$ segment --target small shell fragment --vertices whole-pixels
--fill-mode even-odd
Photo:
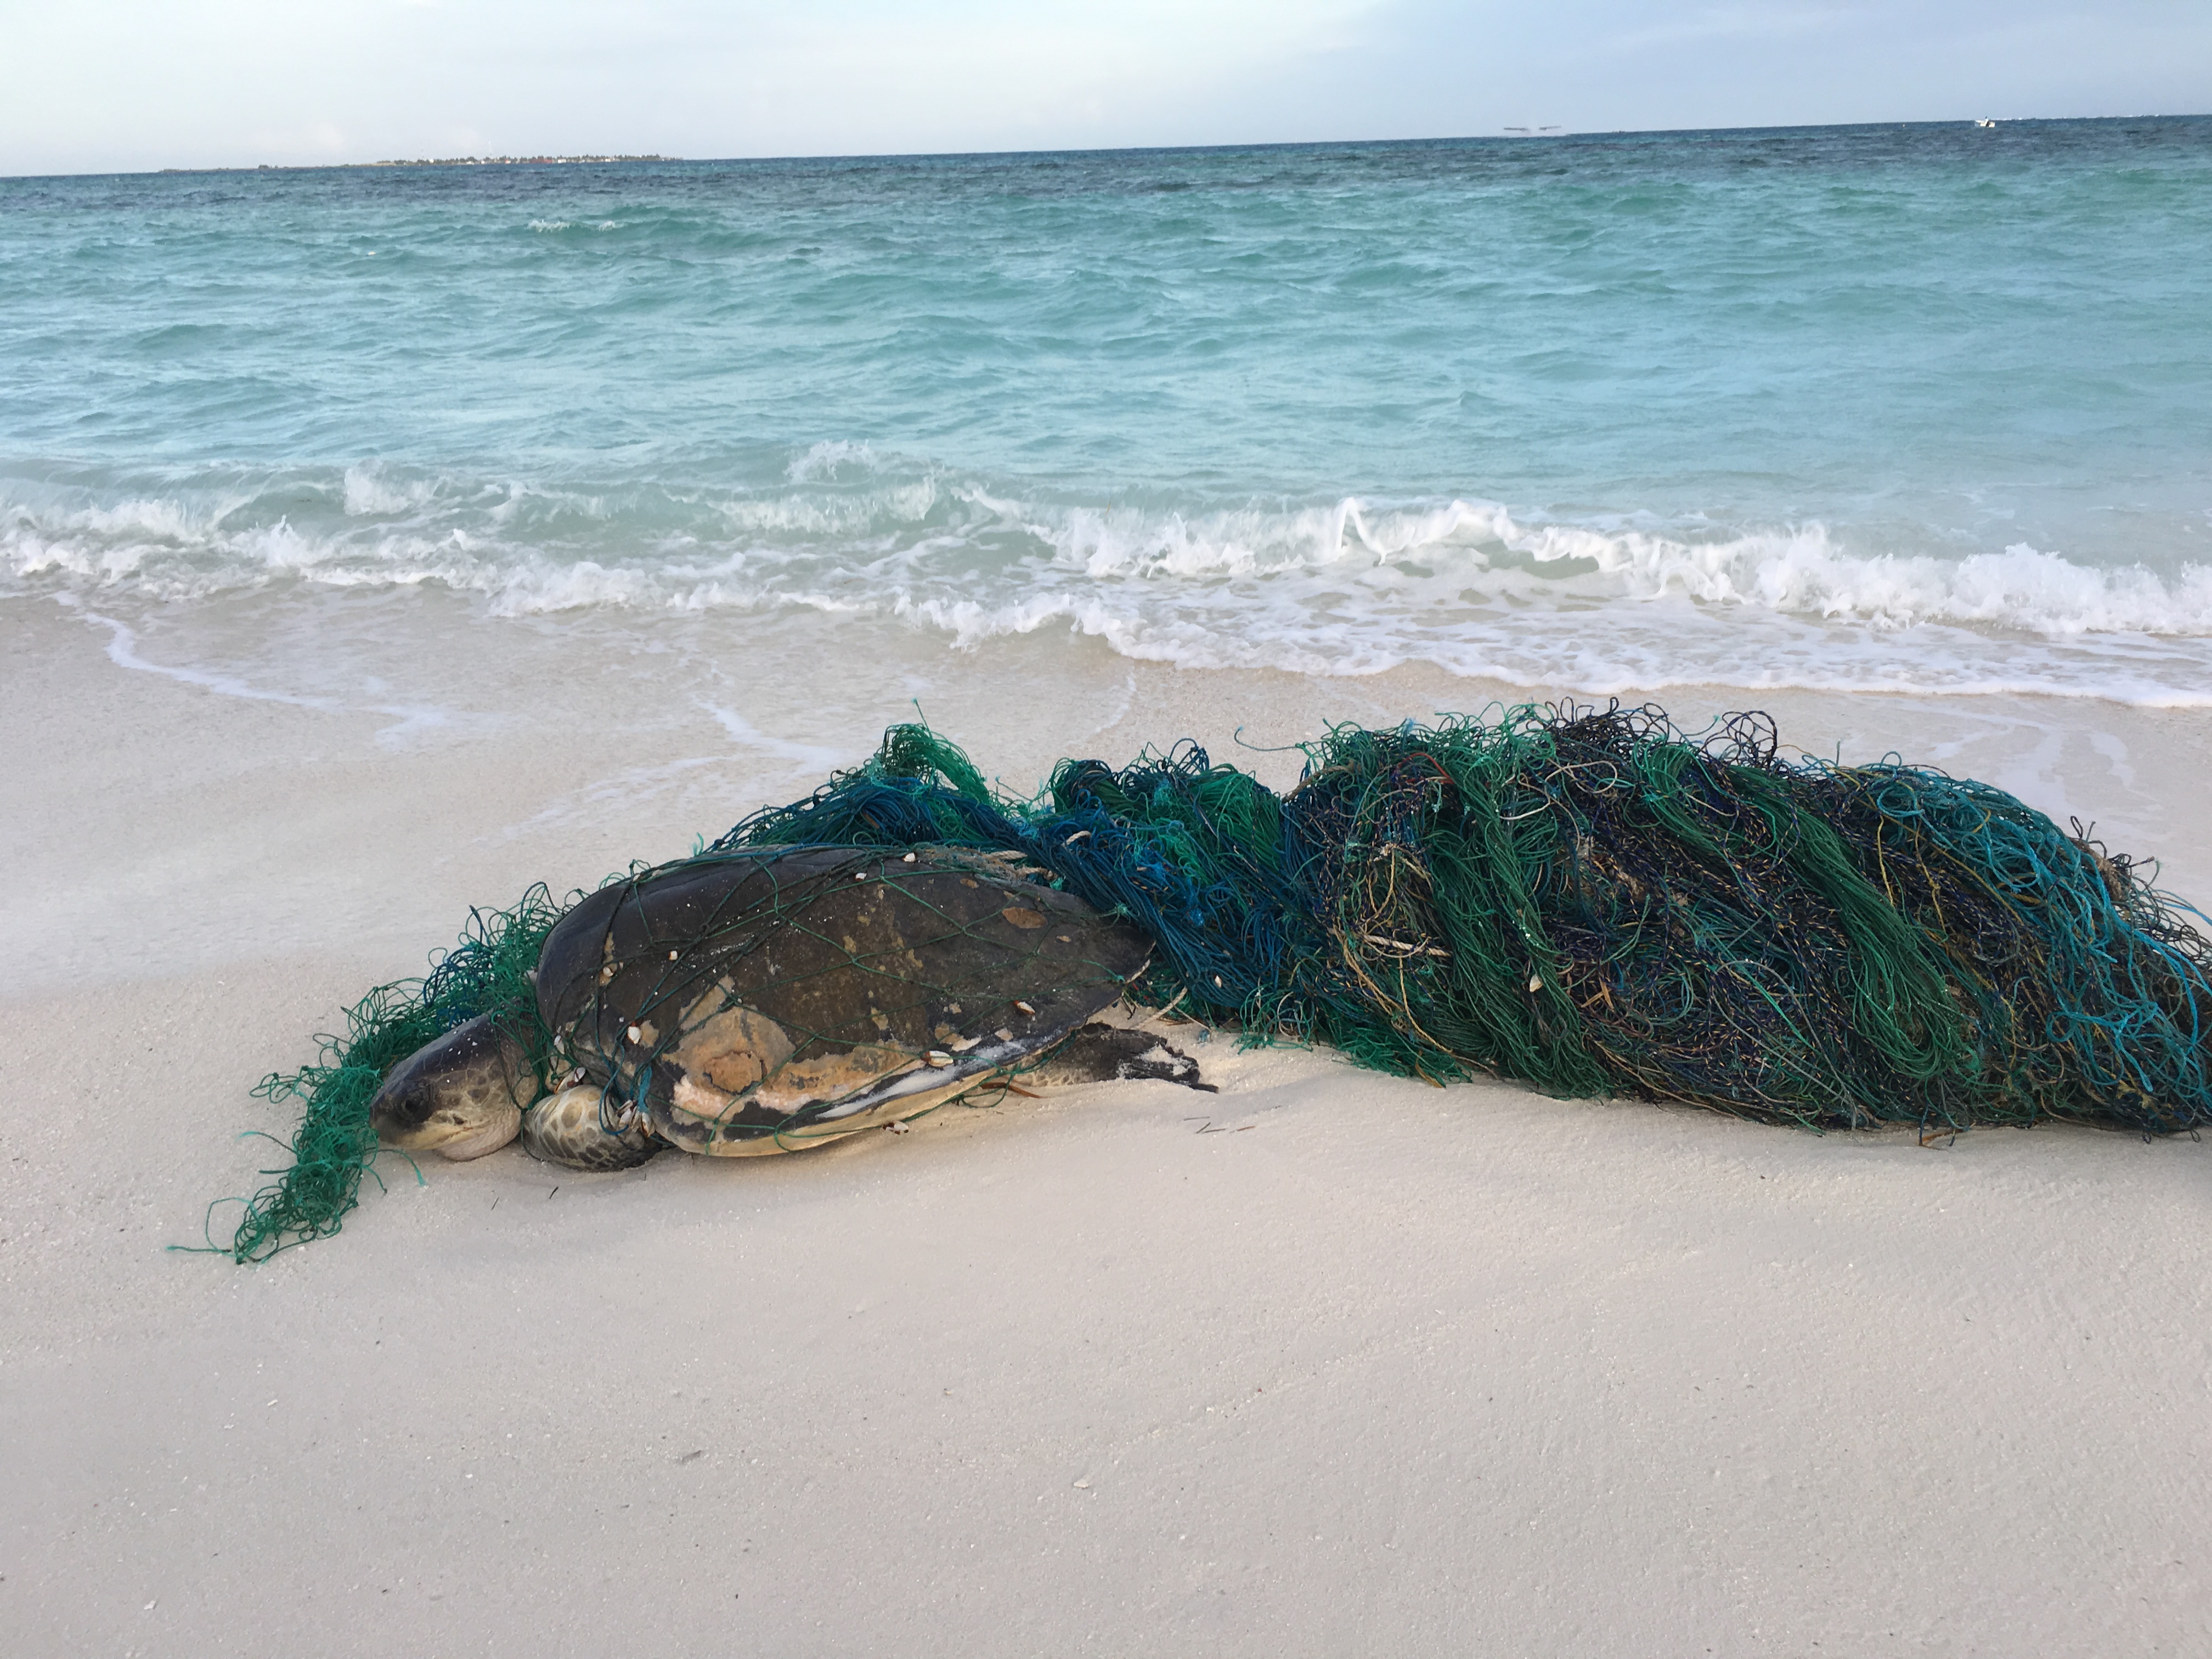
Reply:
[[[939,1067],[949,1066],[953,1062],[951,1054],[939,1050],[930,1050],[925,1056],[927,1062],[933,1066]]]
[[[966,1036],[952,1042],[948,1046],[953,1053],[964,1053],[977,1046],[981,1039],[973,1036]]]
[[[1545,983],[1540,975],[1532,974],[1528,984],[1528,990],[1532,994],[1541,991]]]
[[[671,950],[668,954],[668,959],[672,962],[679,959],[679,952],[676,950]]]
[[[626,1035],[629,1042],[635,1045],[640,1043],[642,1039],[641,1027],[634,1024],[628,1028]]]
[[[1036,1011],[1033,1005],[1024,1000],[1017,1000],[1012,1006],[1024,1015],[1034,1015]]]
[[[913,863],[916,861],[917,855],[911,851],[903,855],[902,861],[907,863]]]
[[[1000,1042],[1008,1042],[1012,1040],[1013,1035],[1010,1028],[1000,1028],[994,1034],[995,1038]]]

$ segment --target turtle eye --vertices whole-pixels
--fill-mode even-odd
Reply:
[[[431,1116],[429,1101],[420,1090],[408,1088],[382,1092],[372,1104],[372,1118],[379,1123],[400,1130],[419,1127]]]

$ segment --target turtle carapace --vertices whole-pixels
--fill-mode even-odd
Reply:
[[[766,848],[685,860],[607,885],[576,904],[547,935],[537,968],[535,1013],[551,1050],[541,1079],[525,1036],[484,1018],[458,1029],[394,1067],[372,1108],[379,1135],[394,1146],[469,1158],[495,1149],[519,1133],[533,1154],[574,1167],[605,1170],[639,1162],[666,1146],[715,1157],[788,1152],[915,1115],[988,1082],[1030,1070],[1121,995],[1152,948],[1143,933],[1030,877],[1017,856],[949,848]],[[1195,1083],[1196,1066],[1148,1035],[1092,1030],[1049,1079],[1150,1075]]]

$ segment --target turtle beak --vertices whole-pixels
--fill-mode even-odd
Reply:
[[[451,1126],[451,1133],[434,1141],[434,1150],[450,1161],[466,1161],[489,1154],[511,1143],[519,1134],[522,1115],[521,1109],[510,1104],[492,1106],[472,1120]],[[433,1114],[432,1127],[439,1127],[441,1115]]]

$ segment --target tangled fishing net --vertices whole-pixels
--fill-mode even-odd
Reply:
[[[876,756],[800,801],[748,817],[702,853],[780,846],[956,847],[1018,854],[1043,880],[1140,927],[1156,945],[1139,999],[1262,1041],[1328,1043],[1364,1066],[1439,1083],[1488,1073],[1571,1097],[1633,1096],[1820,1128],[1908,1123],[1926,1133],[2061,1118],[2171,1134],[2212,1121],[2206,1038],[2212,1012],[2212,945],[2142,867],[1989,786],[1893,762],[1854,767],[1784,756],[1766,716],[1741,714],[1688,734],[1655,708],[1531,707],[1382,731],[1340,728],[1310,745],[1298,787],[1280,794],[1188,742],[1117,769],[1097,760],[1066,760],[1033,799],[996,794],[963,752],[922,726],[893,726]],[[250,1200],[229,1250],[243,1261],[336,1231],[376,1149],[367,1107],[386,1069],[424,1042],[487,1011],[534,1024],[527,974],[561,908],[540,886],[509,911],[474,914],[465,939],[422,980],[372,991],[315,1066],[261,1086],[307,1102],[290,1170]]]

